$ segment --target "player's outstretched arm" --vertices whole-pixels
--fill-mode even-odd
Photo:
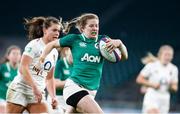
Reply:
[[[26,55],[23,55],[22,58],[19,70],[21,74],[22,74],[24,79],[28,84],[29,85],[32,87],[33,91],[34,94],[36,99],[37,99],[38,102],[41,102],[42,98],[42,93],[41,93],[33,79],[29,70],[29,66],[32,62],[32,58]]]
[[[148,80],[145,78],[144,77],[142,74],[139,74],[136,79],[136,83],[141,84],[139,85],[143,85],[147,87],[151,87],[155,89],[159,89],[160,88],[160,84],[158,83],[153,83]]]
[[[57,108],[58,102],[57,98],[56,97],[56,90],[55,85],[54,72],[54,68],[52,68],[50,72],[48,74],[46,78],[46,85],[48,92],[51,97],[52,101],[51,104],[53,109]]]
[[[43,51],[41,56],[40,57],[40,61],[39,59],[40,63],[43,63],[45,58],[46,58],[46,56],[50,53],[53,48],[60,48],[59,40],[54,40],[56,41],[53,41],[47,44],[45,47],[44,51]]]

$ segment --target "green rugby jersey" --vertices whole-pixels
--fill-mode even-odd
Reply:
[[[65,47],[70,47],[73,57],[73,69],[72,74],[70,78],[71,79],[75,82],[86,88],[90,90],[97,90],[99,86],[102,73],[103,62],[104,60],[100,53],[99,49],[98,48],[98,41],[104,36],[100,35],[99,35],[97,39],[86,38],[83,34],[70,34],[64,37],[59,40],[60,46]]]
[[[60,79],[62,81],[66,80],[71,74],[72,72],[72,65],[69,64],[66,58],[60,58],[57,62],[55,67],[55,71],[54,74],[56,79]],[[57,88],[56,91],[56,95],[62,95],[63,94],[63,90],[59,88]]]
[[[12,68],[8,62],[7,63],[1,64],[0,69],[0,99],[6,99],[6,94],[8,87],[10,83],[14,78],[17,74],[17,70],[19,69],[14,69],[13,66]]]

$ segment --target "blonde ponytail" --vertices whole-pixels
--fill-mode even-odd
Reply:
[[[156,61],[158,58],[155,56],[150,52],[148,52],[146,56],[141,59],[141,62],[146,65],[146,64]]]
[[[68,34],[71,28],[71,27],[75,26],[78,20],[76,19],[78,18],[74,18],[74,19],[68,22],[68,21],[63,23],[63,29],[64,27],[63,32],[64,34]]]
[[[81,16],[75,18],[68,22],[68,21],[64,23],[63,24],[64,29],[63,32],[64,34],[68,34],[72,26],[74,26],[78,29],[81,34],[82,32],[82,28],[84,28],[87,23],[87,20],[90,19],[98,19],[99,20],[98,16],[96,14],[88,13],[84,13],[86,14],[82,14]]]

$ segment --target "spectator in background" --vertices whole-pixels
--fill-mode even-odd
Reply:
[[[54,68],[58,55],[58,51],[55,49],[53,49],[44,62],[40,70],[35,69],[34,65],[38,62],[40,56],[45,46],[50,42],[56,39],[58,39],[62,27],[61,20],[57,19],[54,17],[35,17],[31,19],[25,19],[25,26],[28,32],[28,36],[31,41],[27,44],[23,53],[22,58],[20,64],[18,75],[16,76],[8,88],[7,97],[6,99],[7,101],[6,109],[7,113],[22,113],[25,109],[30,113],[48,113],[48,106],[46,101],[45,100],[45,94],[44,90],[46,86],[48,88],[47,89],[52,99],[52,105],[54,108],[57,106],[57,102],[56,98],[54,80]]]
[[[66,107],[66,103],[63,97],[63,90],[66,79],[69,78],[72,72],[72,68],[73,64],[72,56],[70,48],[66,47],[64,47],[61,51],[60,55],[60,59],[57,61],[55,69],[55,78],[56,92],[57,98],[60,103],[59,104],[57,109],[55,113],[59,113],[61,114],[65,113]],[[48,101],[50,101],[50,97],[48,95]]]
[[[172,61],[174,52],[172,47],[168,45],[164,45],[160,47],[158,54],[158,56],[156,57],[151,54],[150,54],[142,60],[144,64],[146,64],[144,68],[141,71],[136,80],[137,83],[147,87],[143,102],[143,113],[148,114],[166,114],[169,112],[170,104],[170,91],[177,92],[178,88],[178,68],[173,64],[170,62]]]
[[[17,72],[19,65],[21,57],[21,51],[20,47],[19,47],[15,45],[12,45],[8,47],[5,54],[4,58],[2,58],[0,68],[0,113],[4,113],[5,112],[6,100],[5,102],[6,98],[6,93],[9,85],[14,78],[17,74]]]

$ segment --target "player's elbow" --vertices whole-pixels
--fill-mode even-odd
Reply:
[[[127,60],[128,59],[128,55],[127,53],[124,57],[124,60]]]
[[[178,90],[178,86],[177,85],[173,85],[171,88],[173,92],[177,92]]]
[[[52,42],[53,49],[54,48],[60,48],[59,40],[56,40]]]
[[[51,42],[46,45],[46,49],[44,50],[56,48],[60,48],[59,41],[57,40],[55,40]]]
[[[128,59],[128,54],[123,54],[121,60],[124,61]]]
[[[177,92],[178,91],[178,87],[176,87],[175,89],[174,87],[174,92]]]
[[[26,76],[28,68],[28,66],[22,64],[19,68],[19,72],[24,76]]]
[[[142,77],[139,75],[136,79],[136,83],[139,84],[143,83],[142,82]]]

